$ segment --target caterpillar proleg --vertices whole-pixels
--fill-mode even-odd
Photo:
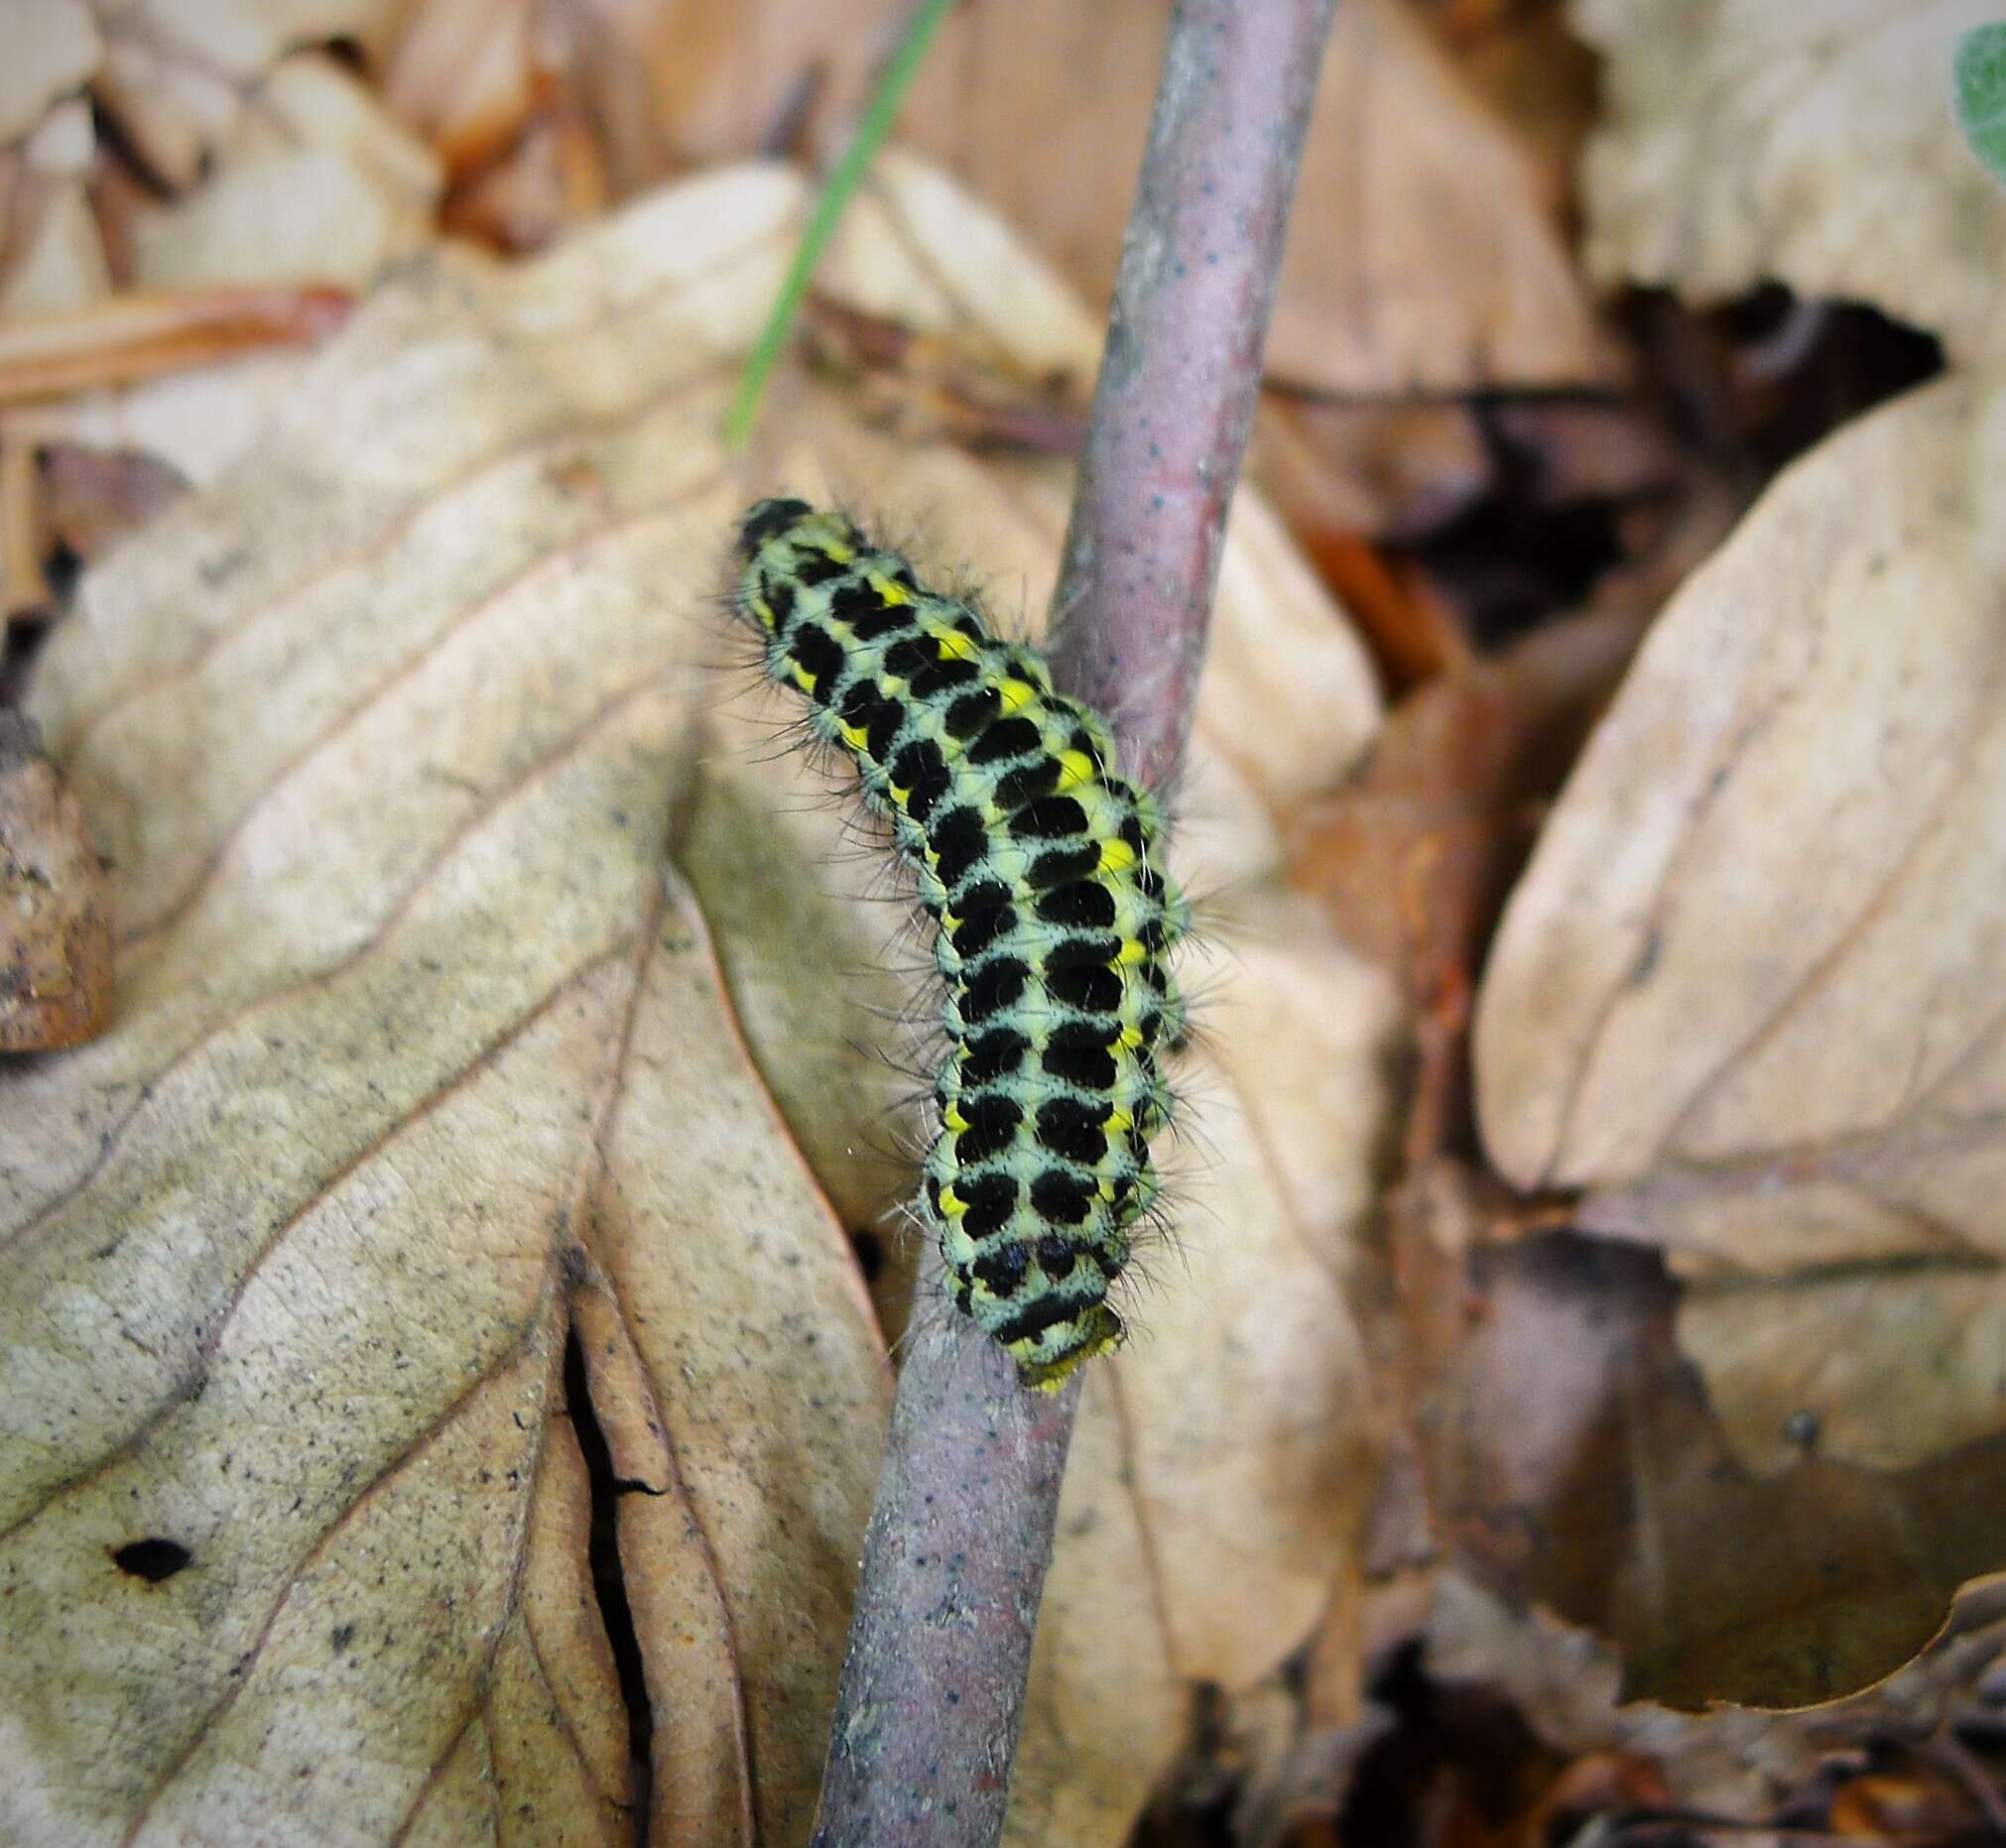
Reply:
[[[1169,954],[1189,928],[1189,903],[1163,868],[1163,819],[1153,797],[1121,777],[1109,725],[1093,708],[1058,692],[1036,649],[994,636],[971,602],[927,589],[901,554],[874,545],[847,519],[792,498],[754,505],[741,522],[736,610],[762,632],[767,677],[808,698],[814,733],[854,763],[867,806],[885,817],[934,928],[946,1047],[933,1086],[938,1128],[927,1162],[919,1210],[940,1244],[950,1299],[1010,1355],[1025,1386],[1055,1391],[1081,1362],[1118,1344],[1125,1327],[1106,1296],[1131,1257],[1132,1228],[1156,1201],[1159,1182],[1149,1144],[1172,1108],[1158,1050],[1182,1040],[1186,1013]]]

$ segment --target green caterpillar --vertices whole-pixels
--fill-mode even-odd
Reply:
[[[890,820],[898,853],[917,877],[921,904],[933,922],[947,1047],[934,1086],[940,1128],[927,1162],[921,1211],[940,1239],[951,1299],[1009,1353],[1025,1386],[1055,1391],[1081,1362],[1118,1344],[1125,1328],[1106,1295],[1131,1256],[1131,1229],[1159,1196],[1149,1138],[1167,1123],[1172,1101],[1156,1052],[1183,1040],[1186,1010],[1168,957],[1189,926],[1189,904],[1162,867],[1162,817],[1152,797],[1120,777],[1111,732],[1098,712],[1054,690],[1048,667],[1033,648],[994,637],[970,603],[926,589],[902,555],[875,546],[849,521],[791,498],[754,505],[740,524],[737,611],[763,631],[765,673],[809,698],[814,732],[855,762],[867,804]]]

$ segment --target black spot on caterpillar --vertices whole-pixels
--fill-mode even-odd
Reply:
[[[970,603],[927,589],[901,555],[872,544],[849,520],[790,498],[754,505],[740,524],[735,609],[763,632],[766,675],[808,698],[813,732],[855,764],[867,806],[890,821],[896,852],[914,874],[934,934],[947,1047],[933,1085],[938,1132],[927,1161],[919,1210],[940,1244],[950,1299],[1007,1351],[1024,1385],[1054,1391],[1081,1362],[1118,1344],[1125,1329],[1107,1294],[1131,1257],[1133,1226],[1154,1206],[1160,1188],[1148,1139],[1168,1122],[1172,1099],[1156,1051],[1183,1039],[1186,1013],[1168,956],[1189,928],[1189,904],[1162,866],[1163,820],[1153,797],[1121,777],[1110,727],[1093,709],[1055,690],[1045,661],[1028,645],[995,637]]]

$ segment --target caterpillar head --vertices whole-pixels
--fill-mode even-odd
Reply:
[[[769,539],[813,515],[814,510],[808,503],[796,498],[764,498],[749,509],[740,524],[738,546],[740,563],[749,562]]]

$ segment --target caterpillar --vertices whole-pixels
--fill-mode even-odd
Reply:
[[[1131,1256],[1133,1229],[1160,1195],[1149,1139],[1169,1121],[1173,1098],[1157,1053],[1182,1042],[1187,1014],[1169,955],[1189,928],[1190,905],[1163,867],[1163,817],[1153,796],[1121,777],[1110,726],[1093,708],[1055,690],[1048,665],[1032,646],[994,636],[974,603],[926,588],[903,555],[873,544],[848,518],[778,497],[757,502],[739,524],[735,611],[762,632],[766,677],[807,697],[812,732],[855,765],[866,806],[886,819],[933,929],[946,1047],[932,1088],[937,1131],[926,1161],[918,1211],[940,1247],[949,1298],[1010,1356],[1023,1386],[1054,1392],[1081,1363],[1121,1342],[1125,1323],[1106,1298]]]

